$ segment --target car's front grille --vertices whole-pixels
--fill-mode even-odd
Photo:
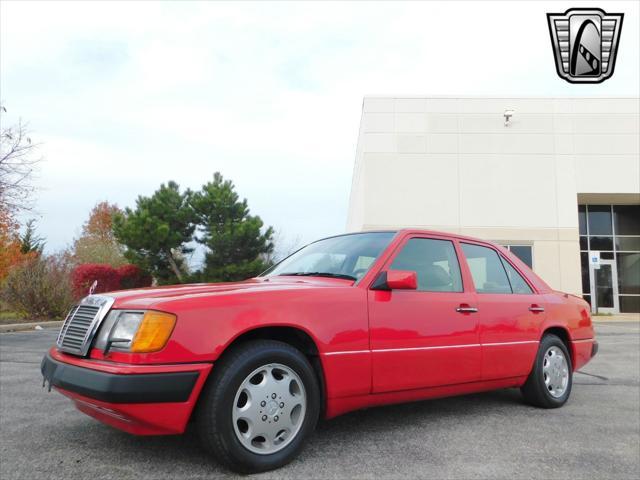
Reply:
[[[113,299],[109,297],[94,295],[83,298],[79,305],[73,307],[67,316],[60,331],[57,341],[57,345],[60,350],[70,353],[81,355],[86,355],[99,324],[102,320],[113,303]]]
[[[59,338],[59,346],[74,349],[80,349],[83,344],[90,327],[101,307],[93,306],[76,306],[69,314],[65,322],[65,327],[61,334],[61,338]]]

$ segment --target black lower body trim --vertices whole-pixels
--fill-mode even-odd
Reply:
[[[592,345],[591,357],[593,358],[598,352],[599,346],[598,342],[596,341],[594,341]]]
[[[50,385],[94,399],[111,403],[153,403],[182,402],[187,401],[198,378],[199,372],[180,372],[145,374],[112,374],[86,368],[82,368],[54,360],[48,352],[41,362],[41,371],[44,378]]]

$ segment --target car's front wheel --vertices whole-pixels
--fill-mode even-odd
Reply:
[[[570,355],[565,344],[557,335],[547,334],[541,339],[533,368],[526,382],[521,390],[525,399],[532,405],[543,408],[558,408],[565,404],[571,392],[572,384],[572,364]]]
[[[206,386],[199,404],[197,415],[198,428],[204,445],[220,461],[231,469],[243,473],[250,473],[274,469],[291,461],[299,452],[307,436],[314,430],[320,410],[320,392],[315,372],[303,354],[288,344],[269,340],[258,340],[243,344],[228,353],[214,368],[211,379]]]

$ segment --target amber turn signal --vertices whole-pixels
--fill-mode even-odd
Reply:
[[[145,353],[158,351],[165,346],[172,332],[176,322],[176,316],[172,314],[155,311],[147,311],[144,316],[140,325],[130,345],[130,351],[134,353]]]

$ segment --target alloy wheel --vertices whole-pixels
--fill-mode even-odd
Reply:
[[[266,455],[275,453],[286,447],[298,434],[305,418],[307,402],[304,385],[297,373],[285,365],[274,363],[258,367],[244,379],[236,393],[233,405],[232,417],[235,434],[242,445],[251,452]]]
[[[561,349],[556,346],[553,346],[547,349],[543,358],[543,363],[542,367],[544,383],[550,395],[556,398],[562,397],[566,390],[569,380],[569,370],[568,363]]]

